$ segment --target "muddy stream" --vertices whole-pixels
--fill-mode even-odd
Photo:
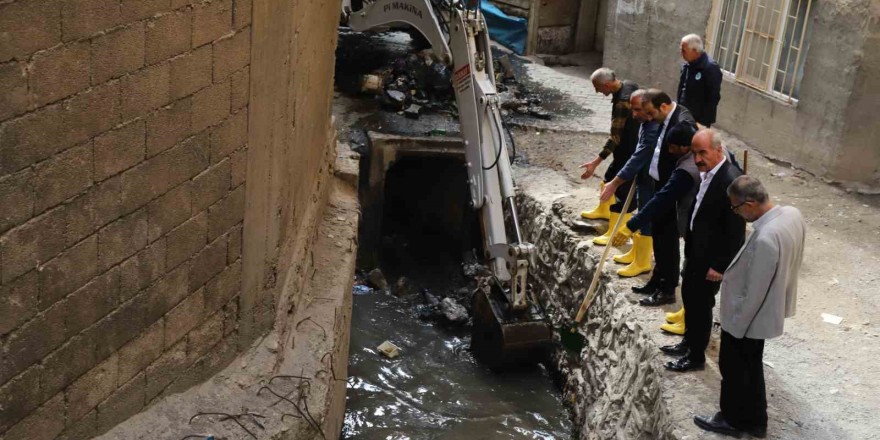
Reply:
[[[378,439],[570,439],[571,427],[568,413],[561,401],[561,396],[545,367],[541,365],[515,372],[495,373],[476,361],[469,350],[470,330],[467,326],[453,327],[419,317],[424,303],[420,294],[398,297],[385,291],[356,289],[352,323],[347,410],[342,438]],[[400,348],[400,357],[388,360],[375,348],[388,339]]]

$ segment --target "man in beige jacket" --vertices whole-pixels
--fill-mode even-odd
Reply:
[[[760,438],[766,437],[767,421],[767,405],[762,363],[764,340],[780,336],[783,331],[784,319],[794,315],[798,274],[802,261],[805,236],[805,224],[800,212],[796,208],[788,206],[774,206],[761,182],[753,177],[745,175],[734,180],[727,190],[732,209],[745,220],[752,223],[754,230],[724,273],[721,289],[721,322],[722,330],[719,366],[722,377],[720,403],[721,411],[710,417],[697,416],[693,419],[697,425],[706,430],[737,437],[744,433]]]

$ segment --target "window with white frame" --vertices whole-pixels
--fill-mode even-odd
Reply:
[[[739,82],[789,101],[797,100],[803,69],[809,33],[808,20],[812,0],[715,0],[706,47],[725,72]]]

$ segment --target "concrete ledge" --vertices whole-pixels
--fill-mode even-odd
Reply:
[[[274,329],[211,379],[181,393],[168,396],[144,412],[128,420],[101,437],[101,439],[179,439],[189,435],[212,435],[219,439],[237,439],[254,438],[247,431],[261,439],[334,439],[338,437],[344,417],[351,304],[351,293],[357,246],[357,226],[359,211],[356,190],[350,179],[341,176],[331,179],[329,203],[324,210],[315,246],[304,266],[309,272],[303,294],[286,310],[279,310]],[[237,422],[218,415],[205,415],[190,419],[200,413],[253,414],[238,417]],[[349,169],[341,174],[353,172]]]

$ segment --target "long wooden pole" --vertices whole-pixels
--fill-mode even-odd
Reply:
[[[625,202],[620,216],[613,226],[610,237],[606,245],[602,258],[601,258],[595,271],[590,285],[583,301],[576,316],[575,323],[580,323],[583,319],[586,312],[594,299],[605,262],[612,247],[613,240],[624,218],[623,214],[627,212],[634,196],[636,186],[636,182],[633,181]]]

